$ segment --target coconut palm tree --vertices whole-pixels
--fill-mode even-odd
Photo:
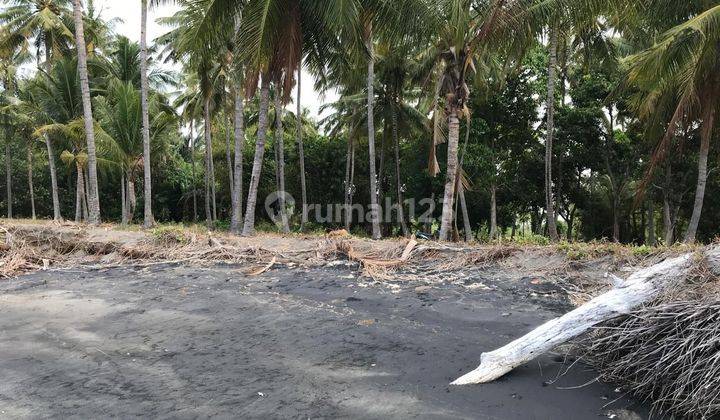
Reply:
[[[0,95],[0,123],[3,127],[5,144],[6,191],[7,211],[7,217],[11,219],[13,215],[12,174],[12,165],[11,146],[15,137],[15,132],[23,115],[17,113],[18,109],[16,105],[19,102],[17,97],[18,89],[18,85],[17,72],[20,65],[27,60],[28,55],[20,51],[15,51],[6,56],[0,56],[0,82],[2,86],[2,91]]]
[[[296,88],[297,92],[296,107],[296,141],[298,150],[301,191],[301,218],[300,231],[303,232],[308,220],[307,210],[308,204],[306,182],[305,159],[303,139],[303,130],[302,111],[301,96],[302,66],[299,66],[297,73],[297,83]]]
[[[189,125],[189,141],[188,145],[190,150],[191,167],[193,183],[192,187],[193,203],[193,221],[198,221],[197,200],[197,189],[194,183],[196,179],[196,148],[197,140],[194,129],[197,122],[201,119],[202,109],[202,99],[199,91],[197,78],[195,73],[186,74],[183,84],[187,87],[176,98],[173,104],[174,109],[181,109],[180,119],[185,123]]]
[[[35,140],[32,134],[38,121],[37,111],[27,104],[27,83],[22,83],[18,88],[17,98],[9,104],[7,108],[0,108],[0,114],[9,114],[17,135],[21,138],[25,140],[28,188],[31,212],[31,217],[34,221],[37,216],[36,212],[35,193],[33,164]]]
[[[186,88],[176,98],[173,104],[174,109],[181,109],[180,119],[185,123],[189,125],[189,142],[191,165],[193,184],[192,188],[193,202],[193,220],[197,221],[198,217],[197,206],[197,189],[194,183],[196,179],[196,151],[197,139],[195,135],[195,128],[197,121],[201,120],[202,108],[202,98],[200,94],[196,75],[193,71],[193,73],[186,74],[183,84]]]
[[[406,222],[403,201],[403,183],[400,170],[400,145],[401,135],[419,133],[423,133],[427,128],[427,116],[415,106],[420,97],[420,89],[412,86],[412,81],[409,76],[414,72],[416,64],[410,59],[412,55],[408,45],[390,47],[386,44],[379,44],[377,50],[377,75],[375,82],[373,103],[374,121],[381,121],[383,125],[383,144],[386,139],[391,139],[394,153],[394,165],[398,220],[403,235],[409,235],[409,230]],[[356,132],[369,119],[366,113],[367,98],[364,92],[350,94],[343,94],[337,104],[333,104],[336,114],[323,122],[330,123],[333,119],[331,133],[338,134],[344,123],[354,128],[350,132]],[[377,186],[380,190],[385,180],[380,169]],[[385,153],[381,152],[381,170]]]
[[[77,60],[67,58],[58,61],[54,64],[51,73],[42,73],[28,85],[26,105],[38,111],[40,125],[34,133],[36,137],[42,137],[45,141],[54,143],[58,140],[65,140],[73,145],[67,151],[73,154],[73,159],[69,162],[67,153],[63,161],[74,165],[78,171],[78,178],[84,180],[83,174],[87,161],[85,148],[77,144],[78,138],[83,134],[82,130],[73,129],[69,127],[80,118],[82,110],[77,65]],[[55,156],[51,154],[48,158],[51,166],[54,166]],[[56,171],[53,167],[51,174]],[[76,198],[80,198],[79,194]]]
[[[6,192],[7,218],[12,220],[13,216],[12,172],[12,159],[11,146],[14,141],[14,132],[13,125],[10,119],[11,115],[4,111],[0,116],[0,122],[4,128],[4,137],[5,149],[4,162],[5,160]],[[8,104],[6,102],[7,98],[3,96],[0,100],[0,103],[5,109]]]
[[[245,70],[249,96],[254,92],[255,85],[260,78],[274,80],[285,104],[288,99],[300,68],[304,67],[310,70],[320,82],[324,79],[327,68],[345,61],[346,50],[338,40],[344,39],[357,46],[363,43],[359,39],[361,8],[371,6],[358,0],[344,2],[308,1],[250,0],[243,9],[243,18],[239,33],[241,59],[246,63]],[[244,234],[252,234],[257,190],[264,149],[257,147],[252,173],[257,176],[251,179],[245,218]],[[301,172],[304,173],[304,152],[301,157]],[[369,12],[368,16],[382,15],[376,9],[375,15]],[[260,126],[259,135],[264,135],[264,128]],[[299,150],[303,146],[299,137]],[[261,87],[261,99],[265,98]],[[301,173],[301,189],[304,177]],[[261,102],[261,111],[266,107]]]
[[[88,162],[88,156],[85,150],[86,145],[83,138],[84,133],[81,120],[74,120],[70,124],[51,128],[44,128],[49,131],[53,130],[58,134],[62,135],[68,142],[71,147],[61,152],[60,159],[69,168],[75,168],[77,176],[76,181],[76,195],[75,222],[88,221],[89,216],[86,177],[87,166]]]
[[[137,90],[141,89],[140,48],[139,44],[123,36],[117,36],[108,46],[103,55],[94,57],[88,64],[96,78],[101,82],[96,90],[106,97],[109,93],[105,89],[117,80],[127,83],[131,83]],[[148,81],[151,88],[163,85],[175,85],[175,75],[171,72],[157,68],[150,61],[148,71]]]
[[[143,167],[144,159],[141,128],[142,120],[140,94],[131,83],[114,81],[109,88],[110,95],[97,99],[97,113],[103,133],[107,135],[113,161],[119,165],[121,173],[122,225],[132,221],[136,205],[135,185],[138,173]]]
[[[435,80],[433,112],[434,139],[429,162],[429,170],[432,175],[438,174],[440,170],[435,154],[435,146],[447,141],[448,145],[446,177],[440,230],[439,235],[440,240],[449,240],[453,222],[453,213],[459,169],[458,152],[460,128],[460,118],[470,115],[466,103],[470,93],[469,79],[476,73],[476,63],[483,52],[483,48],[494,42],[519,43],[524,40],[521,33],[516,33],[512,37],[508,35],[508,22],[521,13],[525,4],[503,0],[496,0],[478,5],[468,0],[449,0],[443,4],[443,17],[437,40],[425,54],[429,63],[430,74]]]
[[[42,48],[44,52],[44,70],[49,71],[53,59],[69,49],[68,44],[72,42],[74,36],[68,25],[70,13],[69,6],[70,0],[9,0],[6,7],[0,13],[0,23],[4,29],[0,38],[0,50],[7,51],[14,51],[18,49],[28,50],[30,42],[34,41],[38,52]]]
[[[555,23],[550,29],[549,42],[549,54],[547,80],[546,123],[545,156],[545,187],[546,215],[548,234],[552,242],[559,242],[559,237],[557,229],[556,216],[554,205],[555,201],[553,193],[552,161],[553,153],[553,143],[555,132],[555,122],[554,124],[556,98],[555,91],[557,75],[558,28]]]
[[[97,105],[101,130],[99,134],[107,156],[121,168],[121,196],[123,196],[122,209],[123,225],[131,221],[134,213],[136,199],[134,186],[139,172],[143,169],[145,156],[143,148],[142,127],[141,94],[131,82],[114,81],[109,88],[109,96],[98,98]],[[153,115],[151,122],[151,140],[164,132],[167,126],[167,117],[173,114],[161,101],[156,100],[156,96],[151,95],[150,107]]]
[[[150,131],[150,122],[148,106],[149,89],[148,82],[148,61],[147,30],[148,0],[141,0],[140,72],[141,90],[142,128],[143,150],[144,219],[143,225],[146,229],[152,227],[155,223],[152,211],[152,191]],[[162,3],[167,3],[163,0],[152,0],[152,5],[155,6]]]
[[[87,143],[88,167],[88,203],[89,213],[88,222],[91,224],[100,224],[100,212],[99,193],[97,171],[97,158],[93,117],[87,66],[87,51],[85,42],[83,22],[83,13],[81,0],[73,0],[73,15],[75,27],[75,35],[77,55],[77,60],[81,91],[84,123],[84,129]]]
[[[414,75],[417,69],[417,63],[409,57],[414,57],[415,46],[409,43],[391,46],[387,44],[382,44],[379,49],[381,58],[378,63],[378,70],[379,81],[377,102],[382,113],[385,124],[385,129],[391,133],[394,152],[398,219],[403,235],[408,237],[410,233],[406,222],[403,198],[403,181],[401,177],[400,146],[400,132],[407,133],[424,133],[427,129],[427,118],[425,113],[412,104],[418,103],[421,95],[420,89],[414,83],[410,76]]]
[[[671,8],[658,9],[659,3],[652,2],[647,6],[671,21],[681,16],[691,15],[689,19],[669,29],[658,38],[653,46],[628,58],[627,62],[629,80],[643,91],[637,101],[640,109],[651,110],[659,103],[658,99],[664,94],[670,94],[675,98],[673,115],[668,124],[666,133],[659,145],[653,160],[651,170],[663,157],[671,140],[682,127],[687,127],[696,122],[700,125],[701,144],[698,165],[698,176],[692,215],[684,240],[687,244],[695,242],[703,207],[708,171],[708,157],[719,100],[720,90],[720,44],[720,4],[710,7],[704,1],[690,1],[675,9]]]
[[[182,8],[173,16],[162,21],[175,28],[157,41],[166,47],[165,52],[169,60],[182,61],[197,74],[199,90],[202,97],[206,164],[205,179],[206,193],[205,202],[207,223],[210,228],[214,227],[216,217],[214,164],[212,158],[212,117],[216,111],[221,111],[223,81],[225,77],[225,52],[235,24],[235,19],[242,3],[223,0],[200,0],[194,1],[184,0],[179,2]],[[223,54],[216,53],[223,50]]]
[[[373,0],[360,2],[357,27],[359,36],[362,41],[367,59],[367,123],[368,135],[370,194],[370,211],[373,239],[380,239],[381,235],[380,226],[380,209],[378,201],[379,195],[378,182],[376,169],[374,105],[375,63],[376,59],[375,48],[376,41],[380,38],[397,40],[409,34],[423,33],[418,29],[426,25],[432,28],[435,8],[430,6],[427,1],[419,0]]]
[[[6,52],[21,49],[26,50],[31,40],[35,41],[37,50],[44,49],[44,69],[46,73],[50,73],[54,58],[60,56],[69,49],[68,44],[72,42],[74,37],[72,32],[68,27],[70,12],[69,8],[70,0],[12,0],[0,15],[0,24],[4,25],[4,30],[0,39],[0,49]],[[51,193],[53,201],[53,216],[56,221],[62,220],[60,207],[54,146],[51,139],[45,138],[45,142],[49,158],[49,167],[51,178]],[[38,59],[38,67],[42,63]]]

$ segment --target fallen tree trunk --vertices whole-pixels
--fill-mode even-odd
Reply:
[[[696,261],[696,254],[687,254],[679,257],[668,259],[656,265],[637,271],[624,281],[617,282],[613,289],[593,299],[587,303],[560,317],[547,322],[529,333],[494,351],[481,354],[481,366],[450,383],[454,385],[478,384],[490,382],[504,375],[519,366],[586,332],[596,325],[627,313],[658,296],[664,291],[681,284],[687,277]],[[715,246],[702,253],[708,268],[715,273],[720,273],[720,246]]]

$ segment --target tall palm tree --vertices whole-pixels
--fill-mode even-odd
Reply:
[[[5,144],[6,193],[7,213],[8,219],[13,217],[12,159],[11,152],[11,146],[15,137],[15,131],[20,125],[22,114],[18,114],[17,104],[19,101],[17,97],[18,91],[18,86],[17,72],[20,65],[27,60],[28,56],[20,51],[14,51],[7,55],[0,55],[0,83],[2,86],[2,91],[0,95],[0,123],[3,127]]]
[[[79,128],[82,109],[82,103],[79,85],[79,75],[77,71],[77,60],[67,58],[55,62],[51,72],[39,74],[37,78],[27,87],[27,106],[38,111],[40,125],[35,132],[36,137],[42,137],[45,141],[54,143],[59,140],[66,140],[69,148],[62,153],[61,160],[67,164],[74,166],[77,170],[78,184],[82,180],[84,185],[84,172],[87,165],[87,158],[86,147],[83,143],[84,130]],[[80,185],[76,197],[76,209],[80,208]],[[54,165],[55,156],[51,155],[49,159],[50,165]]]
[[[197,202],[197,188],[195,187],[196,173],[196,148],[197,140],[194,129],[196,122],[201,118],[202,100],[199,90],[197,76],[193,73],[189,73],[184,82],[185,90],[178,95],[173,104],[174,108],[178,109],[182,109],[181,120],[189,125],[189,142],[191,165],[193,185],[192,183],[193,207],[193,221],[198,221]]]
[[[338,40],[340,32],[357,34],[359,12],[362,2],[355,0],[344,2],[311,1],[249,0],[243,8],[243,18],[238,34],[240,59],[245,63],[246,94],[251,97],[256,89],[258,80],[269,80],[278,81],[276,88],[280,93],[283,103],[287,103],[293,86],[296,82],[295,78],[302,64],[315,73],[316,77],[323,78],[326,68],[331,61],[331,52],[342,51]],[[243,234],[248,235],[253,233],[257,190],[264,151],[264,138],[266,130],[267,118],[261,114],[268,107],[264,102],[265,96],[261,85],[260,122],[262,123],[258,128],[258,138],[246,208]]]
[[[257,200],[257,193],[259,185],[266,140],[268,121],[268,114],[270,90],[270,76],[264,73],[261,78],[260,101],[256,144],[250,182],[248,190],[248,197],[246,203],[245,217],[242,230],[242,236],[248,236],[253,235],[255,231],[255,211]]]
[[[375,60],[373,32],[373,23],[371,18],[367,18],[364,27],[364,38],[368,56],[367,73],[367,112],[368,118],[367,122],[368,136],[369,164],[370,196],[370,210],[372,230],[372,238],[377,240],[381,238],[380,223],[380,210],[378,202],[377,174],[376,169],[374,111],[374,70]]]
[[[88,201],[89,213],[88,222],[91,224],[100,224],[100,211],[99,194],[97,170],[97,158],[93,117],[87,66],[87,52],[84,35],[83,20],[83,13],[81,0],[73,0],[73,13],[75,28],[75,35],[78,60],[78,68],[82,98],[83,113],[85,133],[87,143],[88,165]]]
[[[150,124],[148,106],[148,97],[149,93],[148,80],[148,70],[147,26],[148,6],[148,0],[141,0],[141,25],[140,48],[140,69],[141,91],[142,127],[143,149],[143,167],[144,181],[143,185],[144,191],[144,221],[143,225],[146,229],[151,227],[155,224],[152,210],[152,182],[151,169],[150,146]],[[156,0],[152,2],[157,5],[160,1]]]
[[[35,128],[37,121],[37,116],[34,111],[27,103],[27,83],[18,86],[18,97],[9,105],[8,109],[0,109],[1,114],[8,112],[11,116],[16,133],[21,138],[25,139],[28,188],[31,211],[31,217],[34,221],[37,216],[36,212],[35,193],[33,163],[34,159],[34,144],[35,140],[32,134]]]
[[[427,131],[427,118],[425,113],[411,104],[419,102],[420,96],[420,89],[413,85],[410,76],[416,72],[417,63],[412,59],[414,47],[410,42],[403,45],[394,45],[390,47],[386,44],[382,46],[381,54],[382,58],[379,62],[379,94],[376,100],[382,112],[386,128],[391,134],[394,152],[395,168],[395,180],[397,200],[398,221],[404,236],[409,236],[409,231],[405,217],[403,194],[403,184],[400,168],[400,129],[405,133],[422,133]]]
[[[409,45],[395,45],[391,48],[388,43],[380,43],[377,49],[378,55],[376,63],[377,75],[375,82],[373,104],[373,121],[383,121],[383,138],[391,138],[395,164],[394,166],[397,201],[398,223],[404,235],[408,235],[409,231],[405,218],[403,203],[403,184],[400,169],[400,144],[401,134],[421,133],[427,130],[427,115],[413,105],[419,101],[420,89],[412,87],[410,77],[415,70],[416,63],[408,57],[413,56]],[[337,104],[332,104],[337,114],[331,118],[341,120],[332,123],[331,133],[337,135],[339,131],[338,123],[352,126],[350,132],[356,135],[360,125],[364,124],[369,118],[366,112],[367,97],[364,92],[351,94],[347,92],[342,94]],[[348,159],[346,167],[348,173],[353,172],[347,167],[352,166],[352,159]],[[379,176],[378,187],[385,180]],[[381,164],[384,157],[381,152]],[[326,125],[331,120],[325,120]],[[346,182],[350,184],[349,178]]]
[[[136,204],[135,185],[138,171],[143,167],[144,159],[142,139],[142,126],[141,101],[140,95],[135,89],[132,84],[115,81],[109,89],[111,94],[106,97],[99,98],[97,114],[103,133],[109,137],[108,143],[112,145],[110,149],[113,156],[113,161],[117,163],[121,172],[122,218],[122,223],[126,224],[133,219]]]
[[[12,182],[12,161],[11,146],[14,140],[14,136],[13,127],[7,115],[3,112],[2,119],[2,124],[4,127],[4,136],[5,150],[4,161],[5,161],[6,191],[7,219],[13,219],[13,205]]]
[[[141,29],[141,39],[139,45],[122,36],[118,37],[113,44],[110,57],[101,64],[103,72],[112,78],[132,83],[140,89],[142,99],[143,123],[143,151],[150,154],[149,129],[146,124],[150,124],[150,119],[147,113],[149,89],[150,83],[172,82],[172,76],[166,72],[160,70],[150,69],[146,36],[147,12],[147,1],[143,0],[142,4]],[[150,158],[142,160],[143,167],[144,217],[144,227],[149,229],[154,223],[152,208],[152,179],[151,175]]]
[[[44,69],[46,73],[50,73],[53,59],[68,50],[68,45],[74,38],[73,34],[66,24],[70,13],[69,8],[70,0],[12,0],[7,7],[0,14],[0,24],[5,25],[5,30],[0,38],[0,49],[11,52],[19,47],[26,49],[27,44],[34,39],[38,48],[42,47],[44,51]],[[56,222],[62,220],[59,198],[54,146],[51,138],[45,138],[49,161],[49,167],[51,182],[51,192],[53,203],[53,217]],[[40,67],[40,59],[37,63]]]
[[[352,221],[352,206],[355,190],[355,158],[356,146],[362,130],[367,119],[365,112],[362,112],[365,101],[364,94],[355,92],[353,96],[348,92],[341,94],[341,99],[334,103],[323,105],[320,109],[322,113],[329,108],[333,108],[333,113],[321,121],[321,125],[326,127],[330,137],[344,138],[347,144],[346,153],[346,165],[345,177],[343,181],[344,203],[344,226],[347,231],[351,231]],[[350,96],[358,97],[356,101],[347,100]],[[357,86],[353,86],[353,91],[357,91]],[[348,85],[344,88],[348,91]]]
[[[169,59],[185,62],[186,66],[197,73],[199,89],[199,93],[202,97],[203,117],[204,121],[206,157],[206,219],[209,228],[214,227],[216,216],[214,193],[215,187],[214,166],[212,158],[212,113],[221,109],[220,104],[222,95],[218,95],[218,90],[223,88],[222,82],[225,75],[224,55],[217,54],[217,51],[226,51],[228,32],[232,30],[237,14],[242,3],[224,0],[182,0],[178,2],[182,8],[174,16],[164,19],[165,23],[174,26],[173,30],[159,39],[158,43],[166,45],[166,52]]]
[[[135,190],[134,186],[139,172],[143,167],[145,157],[143,148],[141,98],[140,92],[129,82],[114,81],[109,88],[109,95],[98,99],[97,104],[101,130],[99,133],[103,142],[106,154],[121,168],[121,192],[125,197],[123,204],[123,223],[130,221],[134,213],[135,203]],[[167,119],[173,113],[157,99],[156,94],[151,96],[150,107],[153,117],[151,121],[151,139],[155,139],[168,128]]]
[[[559,242],[559,237],[556,222],[556,217],[554,205],[552,168],[553,146],[555,131],[554,117],[556,96],[555,95],[558,40],[558,29],[555,25],[550,28],[549,47],[549,55],[547,81],[547,94],[546,109],[547,121],[546,128],[547,132],[545,142],[545,186],[546,216],[548,233],[552,242]]]
[[[19,48],[27,51],[29,42],[34,40],[36,48],[44,50],[44,69],[49,72],[53,59],[57,56],[68,50],[68,45],[73,39],[73,34],[67,25],[70,14],[69,8],[70,0],[9,0],[5,9],[0,12],[0,24],[4,25],[4,30],[0,39],[0,50],[13,51]]]
[[[308,204],[306,182],[305,157],[303,139],[302,105],[301,104],[301,92],[302,66],[299,66],[297,73],[297,89],[296,112],[296,139],[298,151],[301,189],[301,218],[300,231],[303,231],[308,219],[307,208]]]
[[[433,63],[431,75],[436,79],[434,96],[434,137],[429,171],[433,176],[440,172],[435,155],[435,146],[445,141],[443,128],[446,127],[448,147],[446,177],[439,240],[449,240],[453,224],[453,215],[459,166],[458,151],[460,128],[460,118],[469,116],[466,103],[470,93],[469,79],[476,71],[476,62],[481,62],[488,57],[482,55],[485,47],[492,43],[518,44],[526,41],[527,34],[515,31],[511,36],[509,30],[513,26],[509,25],[524,11],[524,2],[512,2],[505,0],[495,0],[478,5],[468,0],[448,0],[443,6],[444,17],[439,31],[440,35],[425,56]]]
[[[413,34],[417,29],[415,25],[424,25],[429,23],[424,20],[431,15],[427,2],[420,0],[403,0],[399,1],[377,0],[359,2],[359,8],[358,27],[367,58],[367,119],[369,160],[370,200],[370,213],[373,239],[381,239],[380,220],[381,209],[378,202],[379,196],[378,181],[376,169],[375,136],[374,105],[375,63],[376,59],[375,48],[376,39],[380,36],[386,39],[398,39],[403,35],[398,33],[398,29],[401,25],[405,26],[400,32]]]
[[[657,98],[667,92],[674,97],[675,110],[667,126],[666,134],[659,144],[651,165],[651,171],[664,156],[671,140],[682,126],[688,127],[694,122],[699,123],[701,140],[698,168],[698,176],[692,215],[684,240],[688,244],[696,241],[698,227],[703,208],[708,171],[708,156],[719,103],[720,87],[720,33],[720,5],[709,7],[707,3],[699,0],[680,4],[675,8],[665,8],[656,10],[668,18],[674,13],[680,16],[693,16],[661,35],[653,46],[628,58],[629,80],[643,91],[638,101],[641,109],[652,110],[658,102]],[[658,2],[649,2],[648,7],[659,7]]]
[[[276,165],[278,185],[278,191],[281,192],[278,203],[280,208],[281,229],[284,234],[290,232],[284,193],[285,191],[285,169],[284,144],[283,113],[283,104],[279,89],[280,81],[275,82],[276,89],[275,94],[275,138],[276,156],[277,160]]]

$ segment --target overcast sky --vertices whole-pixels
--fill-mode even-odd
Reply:
[[[140,0],[95,0],[95,7],[100,11],[103,18],[107,20],[117,17],[124,21],[115,27],[116,32],[136,41],[139,41],[140,29]],[[303,108],[308,108],[313,117],[318,118],[319,106],[326,101],[334,101],[337,96],[333,93],[328,93],[325,98],[321,98],[312,88],[313,84],[312,76],[303,71],[302,82],[303,90],[301,99]],[[168,29],[156,23],[156,18],[170,16],[178,10],[178,6],[170,4],[162,6],[150,11],[148,21],[148,41],[152,43],[152,40],[165,33]],[[293,98],[297,97],[294,92]]]

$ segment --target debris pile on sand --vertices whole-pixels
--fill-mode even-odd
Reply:
[[[437,272],[449,274],[459,272],[470,268],[479,269],[509,258],[519,250],[517,247],[503,245],[466,247],[430,242],[420,244],[414,239],[405,240],[404,245],[384,250],[366,246],[357,247],[357,244],[350,240],[335,241],[335,247],[331,252],[337,257],[342,257],[360,264],[363,270],[363,274],[376,280],[413,280],[416,276],[416,272],[426,279],[429,275]],[[408,271],[409,266],[414,268]]]
[[[711,276],[702,284],[688,285],[687,290],[672,293],[658,301],[601,326],[582,340],[581,344],[591,362],[607,380],[624,384],[624,388],[636,396],[645,399],[651,403],[656,413],[670,413],[683,418],[707,419],[720,415],[720,284]]]
[[[493,246],[462,247],[412,239],[373,241],[351,237],[343,231],[322,236],[290,237],[263,235],[253,238],[239,238],[231,235],[172,226],[165,226],[146,231],[117,230],[113,225],[93,227],[71,223],[46,223],[42,224],[13,224],[2,227],[0,241],[0,277],[10,277],[41,269],[82,267],[89,268],[107,268],[126,265],[147,265],[177,263],[201,266],[223,263],[248,265],[252,267],[248,272],[261,274],[277,265],[319,266],[340,260],[351,261],[360,265],[364,275],[378,281],[397,280],[406,281],[427,280],[426,274],[436,272],[446,274],[476,268],[508,258],[517,250],[513,247]]]

